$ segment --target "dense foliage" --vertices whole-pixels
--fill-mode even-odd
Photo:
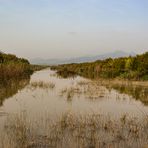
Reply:
[[[100,60],[93,62],[89,63],[85,63],[75,64],[76,63],[70,64],[66,64],[57,66],[53,66],[52,69],[55,69],[61,72],[63,71],[63,72],[67,71],[69,72],[73,72],[79,75],[90,78],[118,78],[116,77],[120,78],[138,80],[148,80],[148,52],[145,53],[141,55],[138,55],[134,57],[129,56],[131,57],[114,58],[116,59],[109,58],[104,60]]]
[[[25,76],[31,73],[32,73],[32,71],[29,61],[25,59],[16,57],[16,56],[11,54],[7,54],[0,52],[0,82],[11,79],[12,78],[24,77]]]
[[[28,60],[21,58],[16,57],[16,56],[11,54],[7,54],[0,52],[0,106],[1,106],[4,100],[9,97],[15,94],[18,90],[23,88],[29,83],[30,77],[30,75],[34,72],[32,71],[40,70],[44,68],[46,68],[46,66],[31,65]]]

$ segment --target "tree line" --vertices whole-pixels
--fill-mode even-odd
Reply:
[[[120,78],[134,80],[148,80],[148,52],[146,52],[146,53],[132,57],[133,56],[117,58],[113,59],[114,58],[108,58],[104,60],[98,60],[94,62],[82,63],[78,64],[74,63],[70,64],[65,64],[56,66],[52,66],[52,69],[58,70],[58,72],[72,72],[85,77],[90,78]]]
[[[29,61],[23,58],[19,58],[12,54],[7,54],[0,52],[0,79],[1,81],[8,80],[8,79],[22,77],[31,73],[32,73],[32,70],[31,70]]]

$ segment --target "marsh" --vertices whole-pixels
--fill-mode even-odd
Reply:
[[[22,81],[23,87],[17,87],[19,82],[13,84],[15,91],[9,95],[6,92],[9,92],[10,87],[5,87],[5,96],[3,94],[3,102],[0,108],[0,147],[16,148],[23,147],[34,148],[51,147],[66,148],[73,147],[75,148],[80,147],[84,148],[95,147],[143,147],[147,146],[148,136],[148,88],[144,86],[139,86],[131,85],[127,86],[99,81],[88,79],[78,76],[61,78],[53,71],[49,68],[40,71],[34,72],[30,79],[26,81]]]

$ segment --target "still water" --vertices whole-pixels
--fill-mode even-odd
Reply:
[[[83,82],[89,82],[91,81],[84,78],[78,76],[69,78],[62,78],[57,76],[55,72],[47,69],[41,71],[35,72],[31,77],[30,81],[27,85],[24,81],[20,82],[25,86],[16,92],[17,93],[9,97],[7,94],[9,94],[9,90],[6,91],[6,97],[8,99],[2,99],[4,100],[0,108],[0,117],[19,112],[24,111],[28,113],[32,117],[44,114],[48,112],[52,117],[60,115],[65,112],[73,112],[77,114],[84,114],[92,112],[102,114],[109,114],[112,116],[116,117],[120,115],[127,114],[134,116],[139,116],[139,117],[143,115],[143,113],[148,114],[148,106],[145,102],[148,100],[148,95],[147,88],[144,88],[140,91],[134,89],[134,92],[130,87],[132,94],[123,91],[124,87],[113,87],[103,86],[99,81],[96,85],[88,86],[83,92],[84,87],[88,84]],[[53,88],[47,87],[38,87],[38,81],[46,84],[49,83],[55,84]],[[79,92],[74,90],[72,96],[67,97],[66,90],[68,94],[68,89],[75,89],[79,88]],[[36,83],[36,88],[31,84]],[[146,101],[142,101],[144,96]],[[135,94],[139,91],[138,95]],[[15,85],[12,87],[16,88]],[[65,91],[65,96],[64,94]]]
[[[110,82],[106,83],[105,81],[99,80],[96,81],[83,78],[78,76],[63,78],[57,75],[56,72],[49,69],[45,69],[34,73],[31,78],[15,81],[10,81],[8,85],[0,85],[0,148],[46,148],[50,147],[59,148],[102,148],[115,147],[117,148],[132,147],[136,148],[147,147],[148,135],[148,88],[143,86],[135,86],[130,83],[127,85],[120,85]]]

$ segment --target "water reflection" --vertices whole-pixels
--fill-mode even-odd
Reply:
[[[122,94],[126,94],[131,96],[136,100],[137,100],[141,101],[144,105],[148,105],[148,89],[147,87],[137,86],[133,86],[132,84],[128,85],[124,85],[114,84],[115,85],[111,84],[110,85],[108,88],[110,87],[116,90],[120,93]]]
[[[147,89],[143,90],[141,86],[141,91],[137,90],[132,91],[132,89],[128,89],[127,92],[125,91],[127,87],[120,87],[120,84],[117,88],[109,83],[111,85],[105,86],[107,85],[103,86],[103,83],[99,81],[94,81],[90,80],[77,76],[74,78],[60,78],[55,75],[55,72],[49,69],[46,69],[41,71],[35,72],[31,77],[29,86],[29,79],[24,79],[20,81],[13,81],[4,87],[4,85],[1,89],[1,106],[3,104],[3,111],[7,113],[15,113],[21,110],[25,110],[30,113],[28,114],[33,117],[37,114],[44,114],[44,112],[50,112],[51,116],[58,115],[65,112],[65,111],[70,110],[76,113],[82,113],[86,114],[92,111],[96,113],[107,114],[111,114],[114,116],[118,116],[123,114],[128,113],[132,115],[136,115],[139,117],[143,112],[148,113],[148,109],[146,105],[141,103],[142,102],[146,102],[147,94]],[[17,93],[20,88],[25,88],[19,93]],[[4,103],[3,103],[3,99],[10,97]],[[123,91],[121,92],[115,91],[118,89]],[[133,93],[133,97],[129,94],[132,92]],[[141,102],[136,100],[138,99],[142,101]],[[13,96],[13,94],[17,94]]]
[[[5,121],[0,126],[4,131],[4,132],[0,129],[0,133],[10,137],[8,142],[13,142],[14,148],[18,147],[14,144],[19,144],[18,148],[22,147],[23,147],[26,142],[26,147],[65,147],[65,145],[68,147],[105,147],[104,144],[110,144],[105,146],[108,147],[116,147],[116,145],[123,147],[136,147],[137,145],[140,147],[146,144],[148,137],[147,138],[148,124],[147,120],[148,106],[141,103],[144,99],[145,101],[148,93],[146,88],[140,87],[138,91],[133,85],[131,85],[132,89],[121,85],[118,86],[111,83],[107,85],[100,81],[94,81],[83,78],[79,76],[65,78],[59,77],[58,78],[54,71],[47,69],[37,72],[32,75],[29,84],[29,79],[11,82],[9,85],[3,85],[2,89],[0,94],[2,99],[3,100],[9,97],[3,104],[2,111],[8,114],[10,120],[6,120],[6,117],[1,117],[0,121]],[[18,114],[22,111],[26,116],[18,117]],[[20,88],[25,88],[19,93],[17,93]],[[0,135],[0,145],[3,136]],[[13,122],[13,115],[17,115]],[[141,102],[136,100],[144,98]],[[0,146],[1,147],[6,146],[4,141],[4,146]],[[13,147],[10,143],[11,148]]]
[[[68,69],[63,69],[65,70],[61,70],[57,71],[58,76],[60,76],[62,78],[74,78],[78,75],[76,73],[69,71],[66,70]]]
[[[144,105],[148,105],[148,87],[140,86],[137,85],[135,86],[131,83],[129,81],[128,85],[122,84],[115,84],[111,82],[108,83],[108,80],[106,84],[105,80],[102,81],[98,80],[100,81],[96,82],[100,89],[102,86],[101,85],[107,86],[105,87],[109,90],[113,89],[118,91],[121,94],[125,94],[129,95],[133,97],[133,99],[141,101]],[[76,77],[76,74],[66,70],[66,69],[62,71],[58,71],[57,73],[61,78],[65,78]],[[95,86],[97,85],[93,85],[93,89],[95,90],[91,91],[91,93],[89,97],[90,98],[96,98],[94,97],[92,97],[96,94],[96,92],[97,94],[99,89],[94,89],[98,87]],[[87,77],[89,76],[86,77],[94,81],[97,78],[92,76]],[[102,92],[102,95],[100,94],[100,98],[101,96],[103,97],[106,92],[107,94],[107,90],[104,94]],[[89,92],[92,87],[91,87],[89,88],[88,88],[86,92]],[[72,90],[67,92],[73,92],[73,89],[70,89]],[[72,96],[74,95],[70,95],[68,96]],[[95,97],[97,98],[99,98],[99,97]]]
[[[3,101],[8,98],[13,96],[13,95],[17,94],[19,90],[23,89],[28,83],[29,85],[30,78],[29,76],[24,78],[18,79],[12,79],[6,82],[1,82],[0,87],[0,106],[4,105],[3,104]]]

